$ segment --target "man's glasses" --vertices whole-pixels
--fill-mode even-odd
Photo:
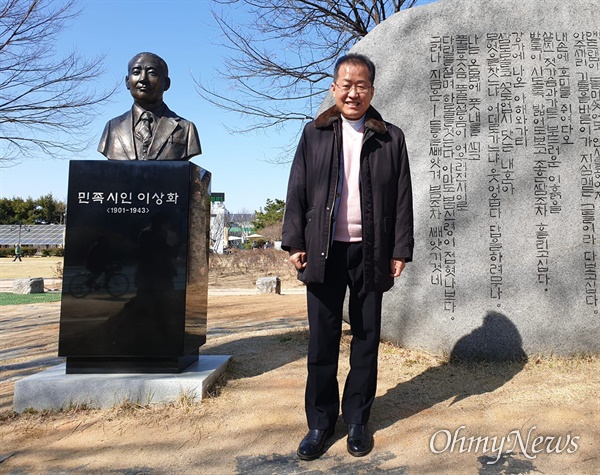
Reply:
[[[361,94],[367,93],[371,88],[373,86],[371,86],[364,84],[348,84],[340,85],[336,83],[334,83],[342,92],[347,93],[354,89],[356,93]]]

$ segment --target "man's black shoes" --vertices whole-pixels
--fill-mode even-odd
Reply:
[[[311,429],[303,439],[298,447],[297,454],[300,459],[307,461],[313,460],[319,457],[324,453],[325,443],[334,433],[334,427],[326,430],[315,429]]]
[[[349,424],[348,429],[347,450],[352,456],[359,457],[365,456],[373,449],[374,443],[373,436],[365,423],[365,425],[355,424]]]
[[[326,430],[313,429],[308,432],[299,445],[297,452],[298,457],[303,460],[308,461],[313,460],[319,457],[324,453],[326,441],[334,435],[334,428]],[[374,441],[373,436],[367,425],[355,424],[349,424],[348,429],[347,450],[352,456],[359,457],[365,456],[371,452],[374,446]]]

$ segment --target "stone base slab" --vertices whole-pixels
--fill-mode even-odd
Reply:
[[[14,394],[14,411],[19,413],[29,409],[40,411],[45,410],[59,410],[77,406],[100,408],[107,408],[126,402],[142,404],[175,402],[181,397],[192,398],[197,401],[205,396],[209,388],[225,370],[231,358],[229,355],[201,355],[198,361],[179,374],[65,374],[65,364],[59,365],[16,382]]]

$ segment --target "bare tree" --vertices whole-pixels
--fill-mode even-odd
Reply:
[[[86,60],[74,51],[60,58],[56,55],[55,44],[60,33],[80,13],[76,8],[76,0],[0,0],[0,164],[35,154],[40,152],[53,155],[84,150],[89,144],[87,127],[97,115],[95,109],[98,104],[109,97],[116,89],[97,92],[94,86],[102,72],[102,56]]]
[[[396,12],[414,6],[419,0],[213,0],[213,15],[223,35],[224,43],[232,52],[218,72],[223,80],[218,89],[196,80],[198,93],[207,101],[225,110],[238,113],[251,120],[248,127],[231,130],[239,132],[282,126],[294,122],[300,124],[311,119],[316,108],[322,100],[331,80],[331,72],[335,60],[377,25]],[[245,12],[246,23],[236,23],[227,16],[233,9]],[[217,4],[230,8],[217,11]]]

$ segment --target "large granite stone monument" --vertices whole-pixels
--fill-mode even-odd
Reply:
[[[596,0],[443,0],[436,3],[403,11],[379,25],[351,50],[368,55],[378,67],[373,105],[390,121],[401,127],[407,135],[414,189],[416,225],[414,261],[384,298],[382,338],[410,347],[419,347],[438,353],[459,351],[461,357],[506,358],[535,352],[567,354],[600,350],[600,310],[598,274],[600,259],[600,27]]]
[[[160,373],[179,372],[198,360],[198,348],[205,343],[208,278],[208,239],[210,212],[210,173],[194,164],[183,161],[134,161],[128,162],[72,161],[70,165],[69,187],[59,345],[59,356],[66,356],[66,373]]]

